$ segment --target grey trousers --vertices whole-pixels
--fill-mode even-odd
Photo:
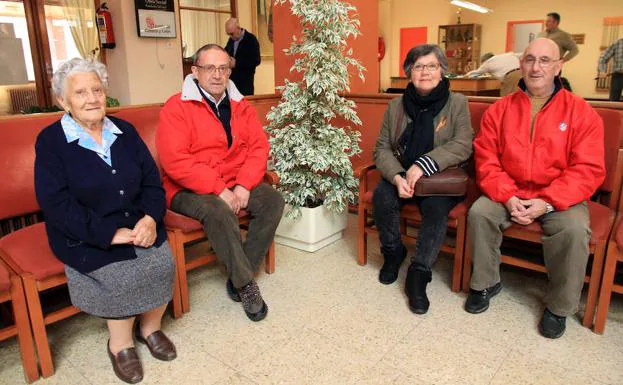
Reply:
[[[567,316],[577,312],[584,280],[589,253],[589,243],[591,235],[588,206],[583,202],[563,211],[546,214],[539,218],[545,235],[542,237],[544,261],[548,272],[549,286],[545,301],[547,308],[556,315]],[[509,214],[504,205],[493,201],[482,195],[472,206],[468,215],[468,236],[470,240],[473,265],[470,287],[475,290],[482,290],[494,285],[500,281],[500,249],[504,230],[512,224]]]
[[[218,260],[226,265],[229,276],[235,288],[241,288],[252,280],[254,274],[259,268],[263,258],[267,253],[282,215],[284,204],[283,198],[279,192],[266,183],[262,183],[251,191],[247,208],[245,209],[251,216],[246,241],[242,241],[238,218],[226,202],[216,195],[210,194],[200,195],[184,190],[177,193],[173,198],[171,204],[171,209],[182,214],[199,220],[203,225],[207,238],[215,252]]]

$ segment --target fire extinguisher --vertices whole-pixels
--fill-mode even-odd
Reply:
[[[379,37],[378,40],[378,61],[380,61],[384,58],[385,54],[385,43],[383,37]]]
[[[96,10],[97,22],[97,26],[99,33],[101,45],[104,48],[115,48],[116,44],[115,41],[111,14],[105,2]]]

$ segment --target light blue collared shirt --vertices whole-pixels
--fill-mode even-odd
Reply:
[[[119,134],[123,133],[108,117],[104,117],[103,121],[102,136],[102,145],[98,144],[67,112],[61,119],[61,124],[68,143],[78,140],[78,145],[86,149],[93,151],[110,166],[112,166],[112,158],[110,149]]]
[[[244,37],[245,33],[245,31],[246,30],[242,29],[242,32],[240,36],[237,40],[234,40],[234,45],[233,50],[234,56],[236,55],[238,48],[239,45],[241,41]]]

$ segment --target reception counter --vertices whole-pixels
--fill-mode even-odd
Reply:
[[[501,82],[494,78],[450,78],[450,90],[467,95],[478,96],[499,96],[500,92]],[[406,88],[408,83],[408,79],[404,77],[391,77],[391,88]]]

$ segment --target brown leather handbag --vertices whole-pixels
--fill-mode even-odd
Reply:
[[[461,167],[455,167],[453,168],[449,168],[441,172],[436,173],[429,177],[423,176],[415,183],[414,196],[462,196],[466,194],[468,178],[467,172]]]

